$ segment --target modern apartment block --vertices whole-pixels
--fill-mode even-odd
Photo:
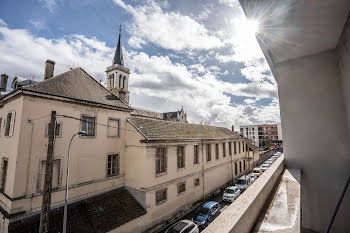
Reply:
[[[281,125],[280,123],[278,124],[270,124],[254,125],[250,125],[240,126],[240,133],[241,135],[254,141],[255,146],[259,147],[264,145],[265,144],[267,140],[271,140],[272,143],[281,143],[282,141],[282,134]]]
[[[0,97],[0,156],[1,162],[0,179],[0,227],[3,233],[15,233],[38,232],[46,168],[48,133],[51,112],[56,110],[57,116],[55,130],[52,190],[49,232],[62,232],[63,209],[66,180],[67,158],[68,145],[73,135],[82,129],[87,133],[74,138],[71,148],[69,183],[68,232],[143,232],[167,221],[205,197],[250,170],[259,159],[258,149],[232,130],[220,127],[191,124],[174,120],[153,119],[149,117],[150,112],[140,110],[134,115],[135,111],[128,104],[129,99],[128,80],[129,70],[124,66],[119,36],[118,48],[112,66],[107,68],[108,79],[107,89],[81,68],[76,68],[61,74],[54,76],[54,61],[47,61],[44,81],[21,85],[13,82],[14,90]]]

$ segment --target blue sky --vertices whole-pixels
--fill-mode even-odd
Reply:
[[[63,72],[72,67],[80,66],[97,79],[105,81],[105,68],[110,65],[117,41],[118,26],[122,23],[122,41],[126,66],[131,69],[130,82],[130,101],[132,106],[146,108],[158,111],[172,111],[183,107],[187,111],[190,122],[202,122],[223,126],[279,122],[279,108],[277,96],[277,86],[252,32],[251,22],[247,22],[237,0],[202,1],[198,0],[156,1],[147,0],[139,1],[117,0],[27,0],[18,1],[2,0],[0,6],[0,73],[7,73],[10,77],[19,76],[35,77],[40,80],[43,75],[45,59],[50,59],[56,61],[55,74]]]

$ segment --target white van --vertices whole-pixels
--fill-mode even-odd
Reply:
[[[243,192],[244,191],[249,187],[252,182],[250,176],[243,176],[241,177],[240,177],[235,185],[237,187]]]

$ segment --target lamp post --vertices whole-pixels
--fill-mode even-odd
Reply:
[[[63,228],[63,233],[66,233],[67,223],[67,208],[68,194],[68,190],[69,172],[69,168],[70,154],[70,150],[71,144],[73,140],[73,138],[77,135],[86,135],[86,132],[84,131],[80,131],[76,133],[72,136],[72,137],[69,144],[68,151],[67,165],[66,180],[65,200],[64,207],[64,211]]]

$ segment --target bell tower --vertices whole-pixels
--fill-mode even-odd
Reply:
[[[127,104],[129,104],[129,95],[128,86],[130,70],[124,66],[124,62],[123,58],[121,40],[121,26],[120,24],[119,31],[119,37],[118,42],[113,61],[111,66],[107,67],[106,71],[107,75],[107,89],[116,96],[120,99]]]

